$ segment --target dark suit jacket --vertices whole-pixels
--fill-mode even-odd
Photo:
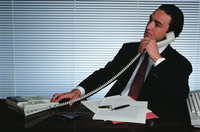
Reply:
[[[142,100],[147,101],[150,103],[152,102],[160,104],[167,102],[179,103],[183,101],[187,98],[189,91],[188,80],[189,76],[192,71],[192,67],[190,62],[184,57],[175,50],[169,45],[168,45],[166,49],[162,52],[161,56],[165,57],[166,60],[162,62],[156,67],[152,67],[146,80],[142,87],[139,95],[138,100]],[[138,53],[138,49],[139,43],[127,43],[123,45],[123,46],[115,57],[112,61],[107,63],[105,67],[96,71],[78,85],[81,86],[85,89],[86,93],[90,92],[104,83],[110,79],[129,63],[132,59]],[[121,75],[116,80],[116,82],[108,92],[106,96],[116,95],[120,95],[130,78],[139,60],[139,57],[136,62]]]

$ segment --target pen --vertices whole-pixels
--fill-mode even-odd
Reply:
[[[107,105],[103,106],[99,106],[100,109],[111,109],[113,107],[110,105]]]
[[[131,105],[127,104],[125,105],[119,106],[112,109],[113,110],[121,109],[127,107]]]

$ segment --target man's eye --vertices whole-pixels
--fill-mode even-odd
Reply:
[[[160,27],[160,25],[156,23],[156,27]]]

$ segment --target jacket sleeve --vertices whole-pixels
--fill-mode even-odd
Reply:
[[[174,50],[170,53],[170,56],[166,56],[166,60],[162,62],[157,66],[152,69],[150,74],[159,82],[157,83],[161,83],[163,89],[162,89],[157,88],[156,90],[164,93],[160,93],[163,95],[169,96],[166,98],[169,98],[174,101],[175,100],[184,100],[188,97],[189,89],[188,81],[189,79],[189,75],[190,75],[192,71],[192,67],[190,62],[184,57]]]
[[[112,61],[111,61],[106,64],[104,68],[100,68],[100,69],[94,72],[80,83],[78,86],[80,86],[84,88],[86,93],[87,93],[97,88],[102,85],[114,76],[126,66],[135,55],[134,52],[130,52],[132,49],[133,51],[136,50],[137,52],[138,47],[137,45],[131,44],[131,47],[130,44],[124,44]]]

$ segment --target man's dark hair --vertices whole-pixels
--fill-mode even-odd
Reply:
[[[160,9],[164,11],[165,11],[165,13],[171,16],[171,23],[170,21],[168,32],[173,31],[174,31],[175,35],[175,37],[178,37],[181,32],[183,28],[184,22],[184,16],[181,10],[176,6],[172,4],[163,4],[158,8]]]

